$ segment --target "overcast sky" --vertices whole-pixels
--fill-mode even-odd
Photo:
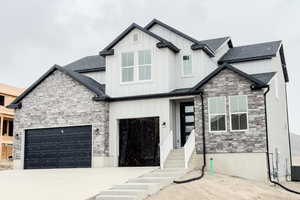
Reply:
[[[290,81],[288,85],[288,91],[291,131],[300,134],[300,106],[296,103],[300,101],[300,69],[298,65],[300,46],[300,0],[250,0],[246,1],[236,0],[217,1],[213,0],[158,0],[86,0],[82,1],[68,0],[53,0],[49,1],[35,0],[0,0],[0,82],[26,88],[36,80],[54,64],[64,65],[75,60],[88,55],[95,55],[129,25],[134,22],[143,26],[148,23],[151,19],[156,18],[200,40],[226,36],[231,36],[234,46],[277,40],[283,41]]]

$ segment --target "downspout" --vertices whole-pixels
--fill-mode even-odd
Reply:
[[[267,149],[266,155],[267,161],[268,175],[269,181],[274,184],[279,186],[285,190],[293,193],[298,194],[300,195],[300,192],[296,191],[293,190],[286,187],[282,185],[278,182],[272,180],[270,166],[269,149],[269,144],[268,131],[267,114],[267,105],[266,96],[270,89],[269,85],[266,86],[267,90],[264,93],[264,98],[265,114],[265,120],[266,136],[266,151]]]
[[[201,174],[200,176],[185,180],[181,181],[174,181],[174,183],[179,184],[187,183],[190,182],[194,181],[199,180],[204,177],[206,164],[206,156],[205,133],[205,127],[204,104],[203,91],[200,92],[201,102],[202,118],[202,131],[203,153],[203,165],[201,170]]]

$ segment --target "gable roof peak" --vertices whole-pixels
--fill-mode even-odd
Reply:
[[[174,52],[175,53],[177,53],[181,50],[175,46],[175,45],[158,35],[150,31],[135,23],[133,23],[127,28],[116,38],[99,53],[101,56],[114,55],[114,52],[112,48],[117,44],[130,33],[133,29],[137,29],[145,33],[158,40],[157,47],[160,48],[168,48]]]
[[[56,64],[55,64],[35,82],[28,88],[19,96],[9,105],[8,104],[7,108],[14,108],[12,109],[20,108],[20,104],[22,99],[24,98],[30,93],[41,83],[50,75],[57,70],[70,77],[79,83],[84,86],[92,92],[100,99],[100,98],[105,99],[109,97],[106,95],[104,90],[105,90],[104,86],[93,79],[87,76],[83,75],[79,73],[62,67]]]
[[[192,88],[192,91],[196,91],[198,90],[209,81],[222,71],[226,69],[227,69],[238,74],[239,75],[254,83],[254,87],[251,87],[256,89],[258,88],[262,88],[266,86],[266,84],[260,80],[242,71],[227,63],[224,63],[218,67],[208,75]]]

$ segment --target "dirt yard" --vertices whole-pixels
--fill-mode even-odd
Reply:
[[[205,175],[203,179],[196,181],[184,184],[173,184],[167,187],[158,193],[146,199],[148,200],[214,200],[221,200],[225,199],[236,200],[300,200],[300,195],[298,195],[287,192],[280,188],[264,183],[222,175],[215,174],[214,176],[209,175]],[[288,186],[294,189],[300,191],[300,183],[288,183],[287,187]],[[199,172],[192,172],[184,178],[198,176]]]
[[[13,162],[11,161],[7,161],[3,160],[1,161],[0,162],[0,170],[6,170],[14,168],[13,167]]]

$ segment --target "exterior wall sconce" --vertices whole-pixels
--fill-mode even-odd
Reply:
[[[166,127],[166,122],[162,122],[162,126],[161,124],[162,128],[164,128]]]
[[[99,128],[95,129],[95,134],[96,136],[100,135]]]

